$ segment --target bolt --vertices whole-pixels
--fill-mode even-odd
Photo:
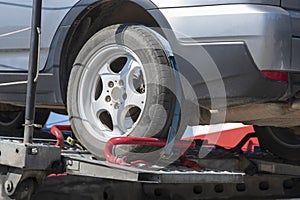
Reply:
[[[111,80],[108,84],[109,87],[112,88],[114,87],[114,84]]]
[[[25,185],[24,187],[24,191],[28,192],[29,190],[29,185]]]
[[[73,161],[72,160],[68,160],[67,163],[68,166],[72,166],[73,165]]]
[[[127,94],[125,92],[123,95],[123,99],[126,100],[127,98]]]
[[[124,81],[123,80],[119,80],[119,84],[120,86],[124,86]]]
[[[119,104],[117,103],[115,103],[114,107],[115,109],[119,109]]]
[[[145,87],[141,87],[140,90],[141,93],[145,93]]]
[[[110,102],[111,101],[111,97],[110,96],[106,96],[105,98],[106,102]]]
[[[32,148],[31,151],[32,156],[33,155],[37,155],[38,153],[38,148]]]
[[[8,193],[12,192],[14,187],[13,188],[13,184],[12,181],[8,180],[5,182],[5,188]]]

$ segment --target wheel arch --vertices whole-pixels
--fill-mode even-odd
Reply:
[[[142,0],[144,1],[136,0],[129,1],[121,0],[81,0],[70,10],[61,23],[53,39],[50,49],[46,69],[54,69],[54,73],[59,84],[57,91],[63,102],[66,103],[66,93],[69,76],[74,61],[81,48],[90,37],[99,30],[111,25],[121,23],[136,23],[145,25],[145,26],[158,28],[162,27],[170,29],[170,27],[167,21],[164,17],[150,0]],[[159,32],[163,35],[165,33]]]

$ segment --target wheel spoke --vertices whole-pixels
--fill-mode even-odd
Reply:
[[[120,79],[120,75],[116,74],[108,73],[110,74],[99,74],[102,80],[103,86],[103,92],[106,93],[106,92],[111,90],[119,79]]]
[[[99,75],[104,74],[111,74],[112,73],[109,69],[110,66],[109,63],[105,63],[103,67],[101,67],[100,71],[98,73]]]
[[[104,110],[108,110],[107,109],[109,105],[101,95],[97,100],[93,100],[92,103],[92,108],[93,112],[95,115],[96,116],[98,115],[100,111]]]
[[[140,64],[132,58],[131,57],[127,57],[127,61],[126,63],[120,72],[121,78],[126,79],[126,77],[130,76],[132,71],[133,70],[138,67],[140,67]]]
[[[139,93],[135,91],[134,90],[131,86],[127,86],[126,89],[127,98],[126,99],[124,105],[124,107],[131,106],[135,106],[143,110],[144,105],[146,100],[146,93]]]
[[[124,127],[124,119],[125,115],[123,118],[123,109],[121,108],[117,109],[112,106],[108,111],[111,117],[113,128],[113,134],[116,135],[123,135],[126,130]]]
[[[139,63],[134,59],[132,57],[128,57],[127,61],[120,73],[121,79],[125,81],[125,88],[126,98],[122,98],[124,99],[124,106],[125,108],[129,106],[136,106],[142,109],[146,99],[146,97],[145,93],[141,93],[137,92],[133,83],[134,78],[135,80],[143,82],[143,78],[141,72],[137,72],[141,67]]]
[[[126,129],[128,129],[132,128],[133,124],[135,123],[131,117],[126,117],[126,119],[124,121],[124,125]]]

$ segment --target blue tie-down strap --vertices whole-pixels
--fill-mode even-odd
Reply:
[[[175,108],[173,116],[171,125],[169,129],[166,146],[165,145],[164,151],[162,155],[164,157],[168,157],[172,155],[172,154],[174,143],[176,139],[176,134],[179,126],[180,120],[180,113],[181,111],[180,106],[180,102],[182,98],[182,92],[181,83],[178,71],[174,57],[170,57],[170,59],[172,66],[174,70],[173,71],[175,79],[176,84],[176,88],[175,92],[176,98]]]

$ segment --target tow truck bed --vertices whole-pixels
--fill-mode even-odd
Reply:
[[[4,138],[0,142],[1,152],[0,161],[2,165],[0,169],[2,176],[1,182],[2,186],[2,199],[70,199],[74,200],[81,199],[198,199],[238,199],[242,198],[249,199],[270,199],[295,198],[300,197],[300,166],[294,163],[289,163],[257,148],[255,152],[233,152],[220,148],[213,148],[208,156],[200,159],[195,150],[188,152],[187,157],[205,168],[205,170],[195,170],[176,163],[161,168],[157,166],[147,167],[142,165],[130,167],[112,164],[104,160],[97,160],[87,151],[75,149],[63,150],[48,144],[53,140],[35,140],[37,144],[25,145],[20,140]],[[37,180],[34,184],[26,182],[30,178]],[[13,196],[6,195],[14,189],[16,190]],[[45,162],[39,159],[44,159],[48,156]],[[37,182],[38,188],[34,187]],[[48,177],[50,173],[55,173]],[[50,160],[56,161],[51,163]]]
[[[63,152],[62,159],[66,167],[67,177],[54,177],[46,179],[39,189],[34,199],[53,199],[54,197],[58,199],[63,199],[67,196],[73,200],[86,198],[91,199],[198,199],[270,199],[295,198],[300,197],[300,166],[289,164],[279,160],[275,161],[270,161],[270,157],[266,160],[262,158],[258,159],[256,154],[243,157],[222,158],[222,153],[207,159],[198,159],[199,163],[204,164],[208,168],[214,165],[229,169],[227,170],[207,169],[203,171],[197,171],[180,166],[168,166],[162,169],[151,170],[110,164],[105,161],[94,160],[92,155],[86,152]],[[258,168],[256,174],[247,174],[237,169],[247,168],[244,158]]]

